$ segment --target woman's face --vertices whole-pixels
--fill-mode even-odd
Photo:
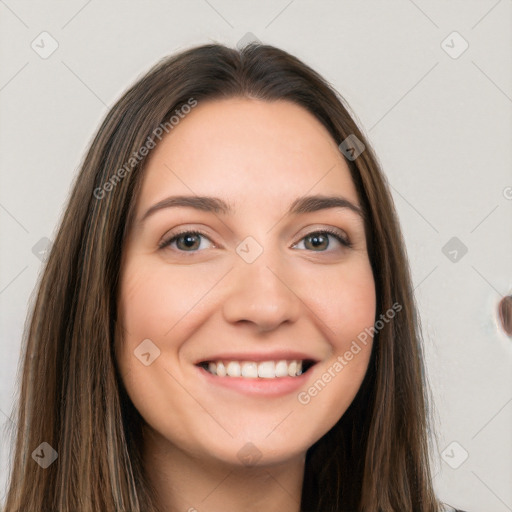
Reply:
[[[288,101],[268,102],[243,98],[199,103],[153,151],[146,168],[133,224],[124,248],[119,303],[122,337],[116,347],[123,380],[130,398],[154,434],[164,445],[195,457],[210,458],[236,465],[254,462],[270,464],[301,456],[340,419],[357,393],[368,365],[372,340],[364,344],[357,337],[375,322],[375,285],[367,251],[363,218],[346,204],[360,205],[346,162],[326,129],[306,110]],[[333,207],[320,200],[301,201],[310,196],[340,198],[347,202]],[[315,361],[311,368],[297,376],[295,361]],[[199,364],[215,362],[215,376]]]

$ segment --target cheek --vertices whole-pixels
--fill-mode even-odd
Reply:
[[[122,271],[118,302],[119,329],[116,338],[116,354],[120,369],[130,396],[140,412],[145,411],[147,417],[153,417],[155,410],[164,410],[155,406],[162,389],[171,389],[169,396],[179,397],[183,392],[166,370],[171,370],[176,377],[181,378],[180,350],[197,323],[204,319],[207,302],[202,300],[219,279],[216,272],[205,272],[192,266],[183,266],[177,271],[169,266],[145,257],[133,257],[127,261]],[[151,363],[146,367],[143,355],[148,353]]]
[[[367,260],[362,260],[344,268],[328,272],[323,275],[317,275],[315,279],[315,286],[310,287],[307,295],[315,311],[324,323],[326,335],[336,351],[345,350],[345,346],[367,328],[374,325],[376,312],[376,295],[374,279],[370,264]]]
[[[116,354],[125,382],[133,401],[143,405],[144,400],[150,400],[154,385],[162,378],[155,373],[162,362],[172,356],[174,351],[164,347],[163,341],[165,333],[169,331],[184,313],[179,309],[185,306],[179,299],[176,290],[181,288],[179,282],[169,286],[164,276],[148,262],[140,262],[136,257],[127,262],[121,274],[121,283],[118,302],[119,333],[116,339]],[[138,399],[139,395],[145,395],[143,400]]]
[[[119,332],[116,338],[116,353],[124,385],[132,402],[147,423],[157,430],[168,432],[175,441],[185,444],[188,438],[187,420],[177,421],[176,418],[187,418],[188,411],[200,412],[194,409],[195,404],[179,383],[183,381],[178,355],[181,331],[186,323],[187,314],[200,299],[200,290],[192,291],[190,284],[193,275],[184,268],[182,272],[171,272],[163,266],[154,264],[146,259],[134,258],[127,261],[122,273],[118,304]],[[145,353],[150,354],[145,360]],[[173,415],[167,414],[172,409]]]
[[[319,326],[330,345],[331,354],[316,371],[315,378],[307,389],[302,390],[297,399],[304,411],[323,420],[317,423],[318,435],[323,433],[322,429],[332,427],[345,412],[357,394],[367,370],[372,348],[372,332],[370,328],[374,326],[376,311],[376,295],[373,274],[369,262],[361,260],[343,269],[316,276],[315,283],[308,296],[310,308],[315,311],[320,322]]]
[[[146,261],[139,263],[135,259],[126,265],[122,278],[119,301],[119,314],[126,332],[131,340],[150,338],[161,339],[167,336],[172,329],[193,310],[201,309],[201,299],[211,286],[215,276],[209,275],[203,276],[196,268],[183,266],[178,273],[163,265]]]

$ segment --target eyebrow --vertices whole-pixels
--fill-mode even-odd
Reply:
[[[208,196],[171,196],[160,201],[149,208],[144,214],[139,222],[141,223],[154,213],[165,208],[178,207],[188,207],[203,211],[216,213],[229,214],[233,214],[234,210],[232,206],[220,198]],[[300,214],[309,213],[332,208],[341,208],[351,210],[364,219],[364,215],[360,207],[354,204],[344,197],[338,196],[313,195],[300,197],[292,202],[287,214]]]

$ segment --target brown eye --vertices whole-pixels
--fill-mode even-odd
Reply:
[[[318,231],[312,232],[305,236],[301,241],[304,240],[304,245],[305,249],[314,251],[315,252],[325,252],[332,244],[329,238],[334,238],[337,243],[348,248],[352,246],[351,242],[336,231],[326,230],[320,230]]]
[[[311,249],[309,248],[315,249],[324,250],[328,248],[329,244],[329,236],[324,233],[319,233],[317,234],[312,234],[305,237],[305,241],[310,241],[310,248],[306,242],[305,244],[306,248]]]
[[[177,243],[177,247],[181,250],[189,250],[189,249],[193,250],[197,249],[200,245],[200,235],[194,234],[186,234],[184,235],[179,235],[176,239]],[[183,244],[180,244],[180,241],[183,241]]]
[[[176,245],[176,250],[180,252],[197,252],[200,248],[202,239],[209,240],[209,239],[205,234],[198,231],[185,231],[172,235],[171,237],[165,240],[159,245],[159,249],[162,249]]]

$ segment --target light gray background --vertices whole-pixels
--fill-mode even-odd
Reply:
[[[424,333],[428,368],[437,414],[439,445],[433,455],[436,466],[436,488],[441,498],[470,512],[504,512],[512,510],[512,340],[499,331],[495,309],[500,298],[512,290],[512,188],[511,156],[512,108],[512,0],[454,1],[399,0],[385,1],[269,1],[202,0],[180,1],[56,1],[0,0],[0,161],[1,165],[0,214],[1,253],[0,300],[2,327],[0,370],[0,422],[7,427],[12,407],[23,324],[42,263],[31,250],[43,236],[51,240],[84,150],[107,110],[127,87],[162,56],[196,44],[217,41],[233,46],[249,32],[298,56],[326,77],[349,102],[373,144],[389,180],[405,236]],[[455,236],[469,251],[452,262],[441,250]],[[4,433],[0,461],[0,499],[4,490],[10,444]],[[51,41],[39,35],[45,30],[59,43],[56,51],[45,60],[30,47],[49,50]],[[464,42],[451,32],[457,31],[470,47],[455,59]]]

